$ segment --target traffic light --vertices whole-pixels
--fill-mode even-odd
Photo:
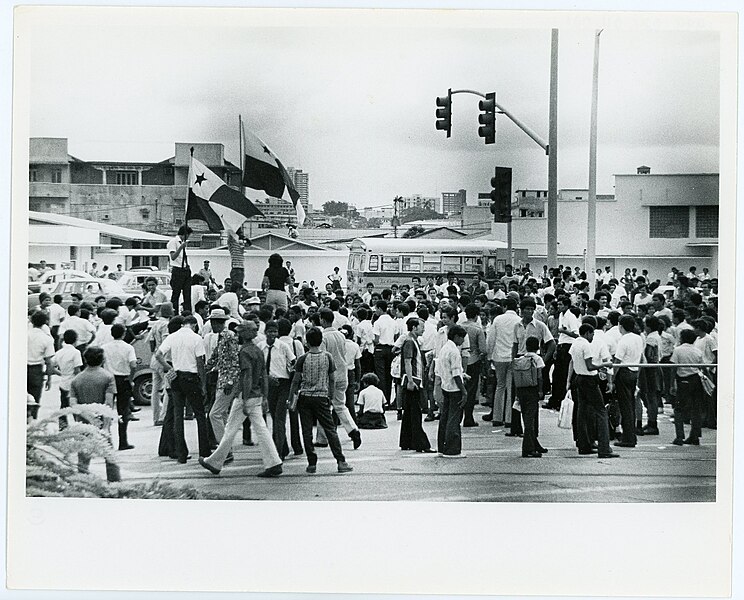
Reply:
[[[452,104],[452,97],[451,88],[450,88],[446,97],[437,97],[436,102],[437,107],[436,112],[437,121],[436,122],[436,130],[445,130],[447,133],[447,137],[451,137],[452,116],[452,112],[451,108]]]
[[[488,93],[485,100],[479,101],[479,108],[483,114],[479,115],[478,120],[481,125],[478,129],[478,136],[485,138],[485,144],[491,144],[495,143],[496,128],[495,113],[495,93]]]
[[[494,216],[494,222],[501,223],[507,223],[511,222],[512,184],[512,169],[503,167],[495,167],[495,175],[491,180],[492,191],[490,193],[492,202],[490,207],[491,211]]]

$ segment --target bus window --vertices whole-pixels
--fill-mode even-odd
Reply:
[[[401,256],[401,272],[421,272],[422,266],[422,256]]]
[[[477,273],[479,269],[477,262],[478,259],[474,257],[464,257],[464,273]]]
[[[347,269],[350,270],[354,270],[353,264],[354,260],[354,258],[356,255],[352,253],[352,254],[349,255]]]
[[[359,268],[360,259],[360,255],[355,253],[355,254],[351,255],[353,256],[352,266],[352,270],[357,271]]]
[[[451,271],[455,273],[461,273],[461,257],[457,256],[442,256],[441,263],[442,261],[442,272],[445,273]]]
[[[360,261],[359,270],[363,272],[366,270],[366,254],[362,254],[361,256],[360,254]]]
[[[441,271],[441,258],[438,256],[424,255],[423,260],[423,267],[422,271],[426,274],[439,274]]]
[[[383,255],[382,260],[382,271],[393,272],[399,272],[399,256],[387,256]]]
[[[378,271],[379,267],[379,255],[377,255],[373,254],[369,256],[369,271]]]

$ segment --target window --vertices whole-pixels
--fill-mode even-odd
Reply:
[[[474,257],[464,257],[464,273],[477,273],[479,269],[478,259]]]
[[[370,255],[369,258],[369,271],[378,271],[379,267],[379,255]]]
[[[354,259],[356,255],[354,254],[350,254],[348,259],[348,263],[347,267],[349,270],[353,270],[353,265]]]
[[[387,256],[383,255],[382,260],[382,266],[381,270],[389,272],[397,272],[400,270],[399,265],[399,256]]]
[[[62,181],[62,171],[58,169],[55,169],[52,173],[52,183],[61,183]]]
[[[442,256],[442,272],[445,273],[451,271],[457,273],[461,273],[461,257],[455,256]]]
[[[718,238],[719,209],[718,206],[696,206],[696,237],[701,238]]]
[[[422,256],[401,256],[401,270],[404,272],[421,272],[422,268]]]
[[[689,207],[685,206],[652,206],[649,213],[650,217],[649,238],[685,238],[689,237]]]
[[[138,185],[138,175],[136,171],[124,171],[116,173],[116,185]]]
[[[37,169],[30,169],[29,172],[29,181],[32,182],[37,182],[38,180],[38,173]]]
[[[427,275],[429,274],[433,274],[435,275],[441,273],[441,259],[439,256],[427,255],[423,255],[423,267],[422,272]]]

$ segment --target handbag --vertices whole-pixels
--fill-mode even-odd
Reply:
[[[559,414],[558,425],[559,428],[568,429],[572,429],[572,416],[574,403],[569,390],[562,402]]]
[[[710,378],[701,371],[698,372],[700,378],[704,393],[708,396],[712,396],[715,389],[715,385]]]

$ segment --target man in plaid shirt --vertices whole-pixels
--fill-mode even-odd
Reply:
[[[239,353],[240,345],[237,334],[228,328],[224,328],[219,333],[218,342],[212,355],[209,359],[206,366],[206,371],[216,370],[218,374],[215,402],[210,411],[209,417],[217,443],[223,437],[232,402],[235,396],[240,375]],[[219,326],[224,327],[224,320]]]

